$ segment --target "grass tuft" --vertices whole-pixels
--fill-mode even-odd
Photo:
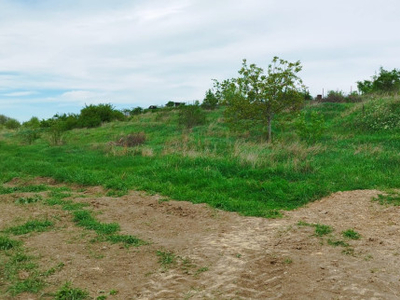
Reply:
[[[33,232],[42,232],[50,230],[54,225],[54,223],[48,220],[41,221],[37,220],[31,220],[22,225],[18,226],[11,227],[7,229],[6,230],[6,231],[15,235],[21,235]]]
[[[81,300],[88,299],[89,297],[89,293],[88,291],[77,288],[73,288],[71,282],[67,282],[56,292],[54,300]]]

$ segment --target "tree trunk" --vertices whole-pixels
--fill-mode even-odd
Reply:
[[[272,130],[271,126],[272,122],[272,115],[270,114],[268,114],[267,119],[268,133],[267,138],[267,142],[270,143],[271,143],[272,139]]]

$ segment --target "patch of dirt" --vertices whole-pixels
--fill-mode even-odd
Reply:
[[[118,198],[107,197],[103,189],[95,187],[84,190],[75,188],[72,200],[89,203],[98,220],[102,222],[115,222],[121,225],[121,234],[133,235],[150,243],[139,247],[126,248],[121,245],[93,241],[95,233],[75,226],[69,212],[37,203],[22,205],[14,204],[15,195],[0,195],[0,229],[43,215],[57,220],[55,229],[49,232],[30,234],[19,237],[30,254],[38,257],[41,269],[45,270],[63,263],[64,267],[45,279],[47,284],[42,297],[57,290],[67,281],[71,281],[73,286],[88,290],[93,298],[104,295],[111,299],[400,299],[400,207],[384,206],[370,199],[378,195],[380,191],[364,190],[337,193],[294,211],[285,212],[282,219],[266,219],[240,216],[236,214],[213,209],[208,206],[175,201],[165,201],[160,197],[137,192]],[[331,226],[335,231],[323,237],[315,236],[315,227],[306,224],[322,224]],[[173,253],[175,262],[164,266],[159,263],[159,252]],[[351,228],[362,235],[358,240],[345,239],[341,233]],[[25,294],[13,299],[39,299],[41,295]],[[346,247],[330,245],[335,241],[342,241],[350,245]],[[117,295],[108,295],[112,290],[117,291]]]

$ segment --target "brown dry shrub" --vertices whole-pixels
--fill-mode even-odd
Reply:
[[[116,143],[119,146],[129,147],[133,147],[138,146],[144,144],[146,140],[146,136],[144,132],[141,132],[137,133],[132,133],[120,138]]]

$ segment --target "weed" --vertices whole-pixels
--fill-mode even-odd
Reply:
[[[78,288],[73,288],[71,282],[67,282],[56,292],[54,300],[81,300],[89,298],[89,294],[86,290],[82,290]]]
[[[322,224],[312,224],[302,221],[300,221],[296,224],[299,226],[315,227],[315,234],[316,236],[321,237],[328,234],[333,232],[333,228],[330,226]]]
[[[349,245],[349,244],[341,240],[336,240],[328,239],[328,244],[335,247],[340,246],[344,247],[348,247]]]
[[[112,243],[122,243],[126,246],[125,247],[133,246],[138,247],[138,246],[146,244],[144,241],[131,235],[118,235],[112,234],[114,235],[107,236],[107,238],[106,239]]]
[[[171,265],[175,265],[177,262],[177,258],[175,254],[171,252],[157,251],[157,255],[159,258],[158,262],[162,265],[163,268],[168,269]]]
[[[117,295],[118,293],[118,291],[116,290],[112,290],[108,293],[111,295]]]
[[[47,277],[52,275],[61,270],[62,270],[65,265],[64,263],[59,263],[58,265],[42,273],[42,276]]]
[[[288,264],[286,265],[291,264],[293,263],[293,260],[290,258],[285,258],[283,262],[285,263],[283,264]]]
[[[21,235],[33,232],[43,232],[51,229],[54,225],[54,223],[48,220],[41,221],[37,220],[31,220],[22,225],[18,226],[11,227],[7,229],[6,230],[6,231],[15,235]]]
[[[374,200],[380,201],[378,202],[383,205],[388,204],[399,206],[400,204],[400,194],[396,192],[388,192],[388,193],[384,195],[379,193],[378,198],[374,198]]]
[[[32,197],[22,197],[18,198],[15,202],[17,204],[29,204],[38,202],[42,200],[42,197],[39,195],[35,195]]]
[[[19,241],[13,240],[6,236],[1,236],[0,234],[0,250],[7,250],[11,249],[16,248],[21,245],[21,242]]]
[[[357,232],[352,229],[348,229],[348,230],[342,232],[343,237],[350,239],[356,240],[360,239],[361,235]]]
[[[194,275],[195,276],[197,276],[204,272],[209,271],[209,268],[207,267],[202,267],[198,269],[197,269]]]
[[[333,232],[333,228],[331,226],[320,224],[315,224],[315,235],[319,237],[321,237],[330,233]]]
[[[342,249],[342,253],[346,255],[349,255],[354,256],[355,254],[355,252],[353,248],[347,247],[343,250]]]

